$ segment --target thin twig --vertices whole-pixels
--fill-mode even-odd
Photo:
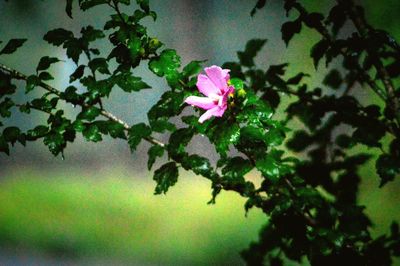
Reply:
[[[15,79],[27,81],[28,77],[22,73],[9,67],[5,65],[0,63],[0,70],[7,73],[12,77]],[[124,121],[113,114],[107,111],[103,110],[101,110],[100,114],[104,117],[105,117],[111,120],[120,124],[124,127],[125,130],[129,130],[130,126]],[[55,88],[43,82],[39,82],[38,86],[41,87],[47,91],[56,95],[59,97],[64,100],[63,97],[62,92]],[[161,141],[155,138],[151,137],[146,137],[145,140],[155,145],[158,145],[164,148],[167,145]],[[79,103],[79,105],[86,108],[91,107],[91,105],[84,103]]]

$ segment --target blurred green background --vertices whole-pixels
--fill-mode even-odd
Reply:
[[[0,154],[0,265],[111,265],[243,265],[238,253],[257,238],[258,231],[267,218],[258,211],[251,209],[246,218],[243,207],[244,200],[234,193],[223,192],[215,205],[207,205],[211,192],[209,182],[190,173],[182,172],[178,184],[165,196],[153,196],[154,184],[146,167],[148,145],[143,142],[133,156],[124,141],[109,139],[97,144],[89,143],[79,138],[65,152],[66,159],[53,158],[43,143],[29,143],[27,147],[15,146],[10,157]],[[151,6],[159,14],[156,23],[146,20],[149,32],[164,42],[166,46],[178,50],[184,64],[192,60],[208,59],[207,65],[218,64],[236,59],[236,51],[242,49],[250,38],[268,38],[268,43],[256,61],[261,67],[290,61],[289,74],[300,71],[312,74],[308,82],[314,85],[319,84],[326,69],[319,69],[318,76],[308,55],[311,45],[320,37],[309,29],[295,37],[287,50],[281,39],[280,26],[286,19],[280,1],[269,1],[266,7],[251,18],[249,14],[255,2],[247,0],[150,0]],[[53,67],[52,72],[56,78],[51,84],[60,89],[67,87],[69,76],[74,70],[74,65],[61,50],[46,44],[41,38],[49,30],[60,27],[79,33],[80,27],[91,24],[100,29],[111,11],[102,7],[83,13],[74,8],[74,21],[64,14],[64,1],[13,0],[8,2],[0,1],[0,40],[5,41],[11,38],[24,37],[30,39],[16,55],[0,57],[0,62],[28,74],[33,73],[37,63],[43,55],[55,56],[66,61]],[[398,181],[389,184],[382,189],[376,189],[379,183],[372,161],[361,170],[363,177],[359,201],[366,206],[374,224],[373,231],[375,235],[385,233],[392,220],[400,220],[399,200],[400,185]],[[137,71],[154,89],[131,95],[114,92],[105,107],[131,124],[146,120],[146,112],[167,87],[164,81],[153,77],[142,64]],[[371,23],[388,31],[400,40],[400,3],[396,0],[365,0],[359,2],[365,5],[367,16]],[[42,114],[34,113],[29,116],[16,114],[4,123],[28,129],[47,120]],[[201,153],[215,161],[217,157],[211,145],[200,138],[195,138],[190,145],[190,151]],[[305,1],[311,10],[327,11],[335,1]],[[359,88],[354,92],[363,103],[375,96]],[[65,106],[68,115],[72,118],[79,112],[70,106]],[[100,42],[96,45],[104,51],[109,51],[108,42]],[[26,98],[22,91],[16,96],[22,103]],[[259,181],[255,171],[248,178]],[[351,30],[351,25],[347,25],[342,34]],[[133,7],[123,9],[131,13]],[[357,145],[356,150],[366,149]]]

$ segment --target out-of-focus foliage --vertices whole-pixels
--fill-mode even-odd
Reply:
[[[250,40],[243,51],[238,52],[238,61],[226,62],[223,67],[231,70],[231,84],[236,88],[235,93],[229,100],[229,107],[222,118],[214,118],[202,124],[198,124],[198,115],[181,115],[185,109],[184,98],[196,93],[196,75],[201,71],[203,61],[193,61],[183,67],[178,52],[165,47],[156,37],[149,36],[141,20],[146,17],[157,18],[146,0],[136,0],[137,10],[129,14],[122,13],[119,5],[131,5],[130,0],[67,0],[66,15],[73,17],[74,6],[84,11],[102,5],[108,5],[112,13],[102,30],[88,26],[82,28],[79,36],[68,30],[59,28],[49,31],[43,38],[50,44],[64,48],[67,56],[77,65],[70,77],[71,82],[79,82],[86,90],[81,92],[73,85],[62,91],[45,84],[53,78],[48,69],[60,59],[43,56],[32,75],[27,76],[0,64],[0,116],[9,118],[14,107],[27,114],[34,110],[48,114],[47,122],[25,132],[18,128],[0,124],[3,128],[0,138],[0,151],[9,154],[11,146],[41,139],[54,155],[62,155],[69,142],[73,142],[77,134],[82,134],[87,141],[100,142],[105,135],[126,140],[133,152],[142,139],[150,142],[148,168],[152,167],[157,158],[166,153],[169,160],[154,172],[155,194],[167,193],[177,181],[181,169],[189,170],[210,180],[212,189],[212,204],[221,190],[231,190],[246,198],[245,209],[259,208],[269,217],[268,222],[262,229],[259,242],[253,244],[241,254],[250,265],[260,265],[267,261],[273,265],[283,265],[283,259],[300,262],[306,258],[312,265],[390,265],[394,256],[399,256],[400,236],[397,224],[393,223],[390,233],[374,238],[370,234],[371,221],[356,200],[360,178],[358,169],[369,160],[375,160],[376,170],[381,179],[380,186],[386,185],[400,174],[400,90],[394,85],[400,74],[400,48],[396,40],[386,32],[369,25],[362,7],[351,1],[337,0],[327,14],[308,11],[299,0],[284,0],[284,7],[290,19],[281,26],[282,38],[290,50],[290,41],[305,28],[313,29],[322,37],[309,51],[316,69],[323,63],[330,69],[320,88],[312,88],[304,81],[308,74],[302,72],[289,76],[285,74],[290,64],[283,63],[262,69],[256,65],[254,59],[267,40],[261,39]],[[115,88],[132,93],[151,87],[133,72],[142,63],[146,63],[155,77],[165,78],[169,88],[148,112],[148,124],[129,125],[104,109],[103,103]],[[189,154],[186,148],[195,136],[200,134],[206,136],[220,157],[215,167],[209,159],[196,154]],[[26,81],[26,93],[43,89],[44,95],[25,103],[15,103],[12,97],[18,87],[14,84],[17,79]],[[83,108],[75,119],[67,119],[58,102],[66,102]],[[355,89],[370,90],[378,96],[379,101],[372,100],[367,104],[361,103],[353,93]],[[12,39],[0,49],[0,57],[14,52],[24,43],[25,39]],[[281,99],[289,95],[296,98],[284,109],[285,115],[278,119],[274,115],[281,108]],[[254,168],[260,173],[263,182],[258,186],[246,178],[246,174]],[[368,153],[355,152],[351,149],[356,145],[363,145],[379,153],[377,160]],[[106,39],[112,44],[112,51],[100,51],[93,44]],[[267,1],[259,0],[250,14],[256,15],[258,10],[264,8]],[[354,24],[354,32],[341,33],[341,29],[346,22]],[[163,143],[154,137],[158,133],[170,135],[168,143]],[[290,126],[294,120],[304,125],[298,130],[292,130]],[[341,69],[332,67],[332,62],[341,63]],[[176,123],[177,118],[185,124]]]

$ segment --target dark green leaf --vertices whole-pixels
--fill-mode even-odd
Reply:
[[[254,65],[254,58],[264,45],[265,44],[267,40],[265,39],[253,39],[249,41],[248,41],[245,48],[245,51],[239,51],[237,54],[241,64],[245,66],[250,67]]]
[[[60,28],[53,30],[45,34],[44,39],[45,40],[51,44],[56,45],[54,46],[59,46],[68,40],[69,40],[74,37],[73,33],[70,31]]]
[[[343,81],[342,77],[339,71],[335,69],[333,69],[327,74],[323,81],[323,84],[330,87],[334,89],[338,89],[341,85]]]
[[[12,146],[18,140],[20,133],[21,133],[19,128],[15,127],[8,127],[3,130],[3,136],[5,141],[10,142],[11,142]]]
[[[313,59],[315,68],[317,69],[319,61],[324,55],[328,49],[329,47],[329,42],[326,40],[324,39],[320,41],[313,46],[311,52],[311,56]]]
[[[110,1],[108,0],[81,0],[80,2],[80,6],[83,11],[85,11],[93,7],[103,4],[106,4]]]
[[[78,79],[79,79],[84,75],[85,65],[81,65],[70,75],[70,79],[69,82],[71,83]]]
[[[87,141],[98,142],[102,140],[102,138],[98,127],[97,126],[92,124],[93,125],[88,125],[83,131],[82,133],[85,138]]]
[[[54,57],[45,56],[41,58],[38,65],[36,69],[36,71],[47,70],[50,66],[52,64],[60,61],[59,59]]]
[[[82,112],[78,114],[77,119],[83,120],[82,119],[89,121],[93,121],[96,117],[100,115],[101,111],[99,108],[93,106],[89,106],[91,107],[83,108]]]
[[[90,61],[88,65],[89,67],[93,72],[98,71],[103,74],[110,74],[109,70],[108,69],[108,63],[106,59],[104,58],[95,58]]]
[[[386,154],[381,154],[376,162],[376,168],[379,175],[381,179],[380,186],[380,187],[384,186],[387,182],[392,181],[393,181],[396,176],[400,174],[400,158],[397,158],[393,156]]]
[[[250,14],[252,15],[250,16],[254,16],[257,10],[257,9],[261,9],[265,6],[266,2],[266,0],[258,0],[254,8],[252,9]]]
[[[155,145],[150,148],[149,147],[148,154],[148,160],[147,167],[148,165],[148,170],[151,170],[152,167],[155,162],[157,157],[162,157],[164,153],[164,148],[158,145]]]
[[[65,0],[67,1],[65,10],[68,16],[72,19],[72,5],[74,0]]]
[[[301,21],[302,20],[298,19],[294,21],[290,21],[283,24],[281,30],[282,34],[282,38],[286,44],[287,46],[289,43],[289,42],[296,33],[300,33],[301,29]]]
[[[132,76],[130,72],[124,72],[114,77],[114,79],[116,83],[120,88],[126,92],[139,91],[143,89],[145,89],[152,88],[139,77]]]
[[[132,152],[136,150],[137,146],[138,146],[142,139],[150,136],[152,131],[150,127],[143,123],[139,123],[139,124],[134,125],[129,129],[128,134],[128,143]]]
[[[157,184],[155,190],[155,194],[159,194],[163,193],[165,194],[171,186],[172,186],[177,182],[178,178],[178,169],[175,162],[169,162],[160,167],[159,169],[154,172],[153,180],[155,180]]]
[[[1,51],[0,50],[0,55],[3,54],[11,54],[13,53],[26,42],[27,39],[11,39]]]

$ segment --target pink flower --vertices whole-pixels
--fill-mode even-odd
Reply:
[[[204,68],[207,75],[201,74],[198,75],[197,84],[196,84],[200,92],[207,97],[190,96],[184,101],[191,105],[207,110],[204,114],[200,116],[199,120],[200,124],[209,119],[213,116],[218,117],[222,117],[227,108],[227,101],[230,94],[233,94],[234,90],[233,86],[227,85],[230,78],[229,72],[230,70],[226,69],[222,69],[221,67],[213,65],[213,66]]]

